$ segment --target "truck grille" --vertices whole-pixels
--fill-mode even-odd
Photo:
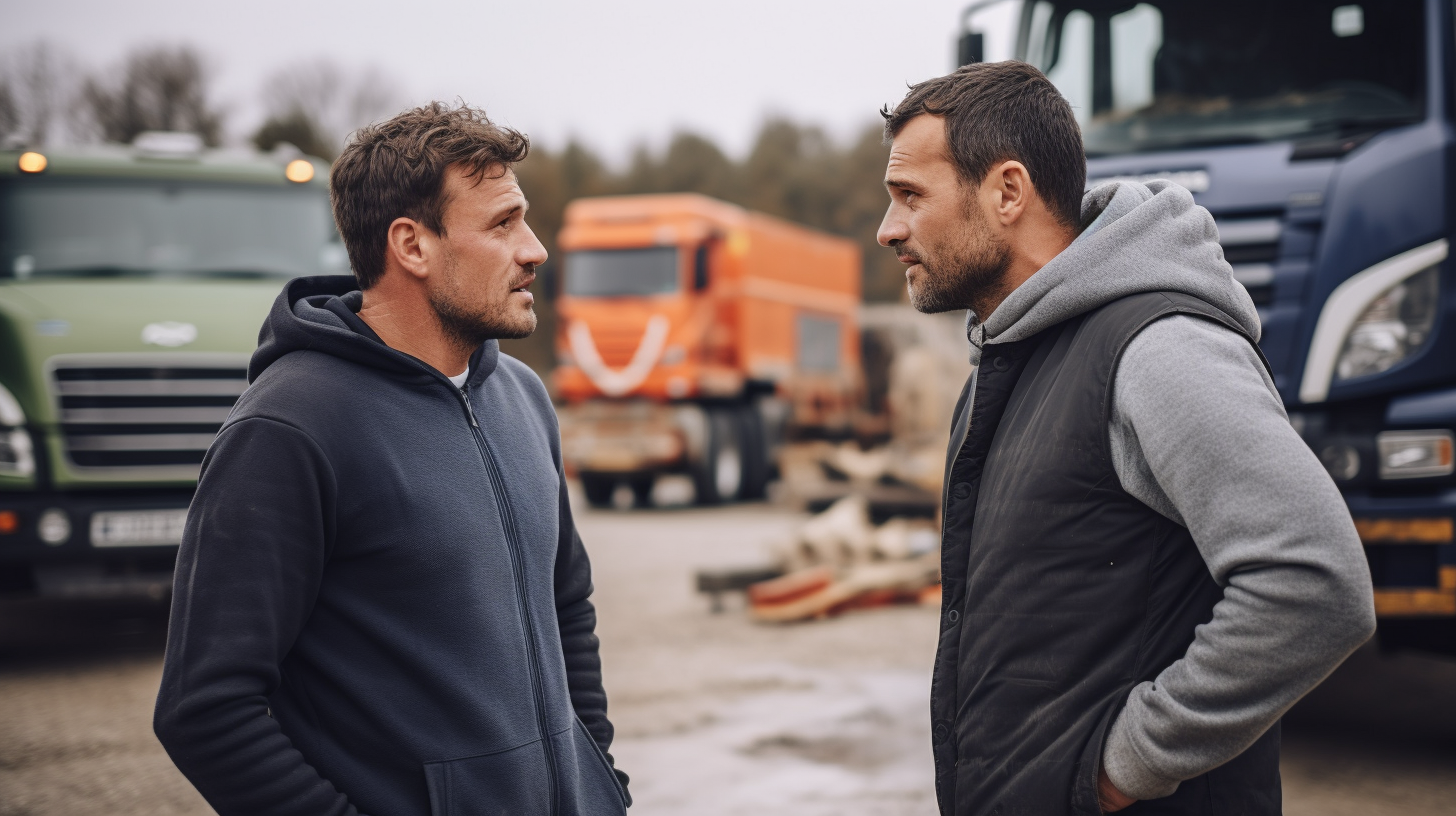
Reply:
[[[645,333],[645,325],[630,325],[628,326],[592,326],[592,337],[599,354],[606,365],[616,368],[626,366],[632,359],[643,341]]]
[[[174,355],[70,355],[52,359],[52,385],[65,452],[70,463],[77,471],[135,471],[138,477],[169,478],[195,478],[204,455],[232,407],[247,386],[247,355],[178,354]]]
[[[1274,267],[1279,257],[1279,247],[1283,225],[1278,214],[1264,217],[1221,218],[1217,222],[1225,258],[1232,268],[1233,277],[1246,288],[1256,306],[1267,306],[1274,301]]]

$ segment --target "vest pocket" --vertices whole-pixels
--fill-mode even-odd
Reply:
[[[1130,685],[1117,691],[1105,708],[1083,748],[1080,757],[1074,766],[1070,807],[1070,812],[1078,816],[1103,816],[1098,796],[1099,777],[1102,766],[1102,755],[1111,726],[1126,704],[1127,698],[1134,686]]]
[[[551,796],[543,742],[539,740],[495,753],[424,763],[432,816],[513,816],[549,813]]]

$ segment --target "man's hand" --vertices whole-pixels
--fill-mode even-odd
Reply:
[[[1104,769],[1099,769],[1098,797],[1101,810],[1105,813],[1110,813],[1124,809],[1137,801],[1119,791],[1111,781]]]

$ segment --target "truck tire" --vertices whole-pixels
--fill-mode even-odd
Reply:
[[[714,505],[737,498],[743,486],[743,456],[740,442],[739,425],[736,412],[730,409],[711,409],[709,413],[709,433],[702,460],[692,463],[691,472],[695,490],[695,503],[701,505]]]
[[[770,455],[762,416],[756,404],[751,403],[737,412],[743,464],[743,476],[738,498],[745,500],[757,500],[765,497],[771,469]]]
[[[653,504],[652,492],[655,485],[655,478],[651,475],[644,475],[631,478],[628,483],[633,495],[633,503],[635,508],[642,509],[652,508]]]
[[[588,504],[594,508],[606,508],[611,507],[616,485],[615,480],[609,477],[595,474],[582,474],[581,481]]]

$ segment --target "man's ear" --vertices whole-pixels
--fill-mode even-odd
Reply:
[[[432,247],[432,234],[425,226],[410,218],[401,217],[394,220],[389,226],[387,233],[386,256],[412,276],[419,279],[427,278],[429,273],[428,262]]]
[[[1002,226],[1011,226],[1022,216],[1036,194],[1025,166],[1020,161],[1010,160],[995,165],[989,172],[983,185],[983,191],[990,196],[995,214]]]

